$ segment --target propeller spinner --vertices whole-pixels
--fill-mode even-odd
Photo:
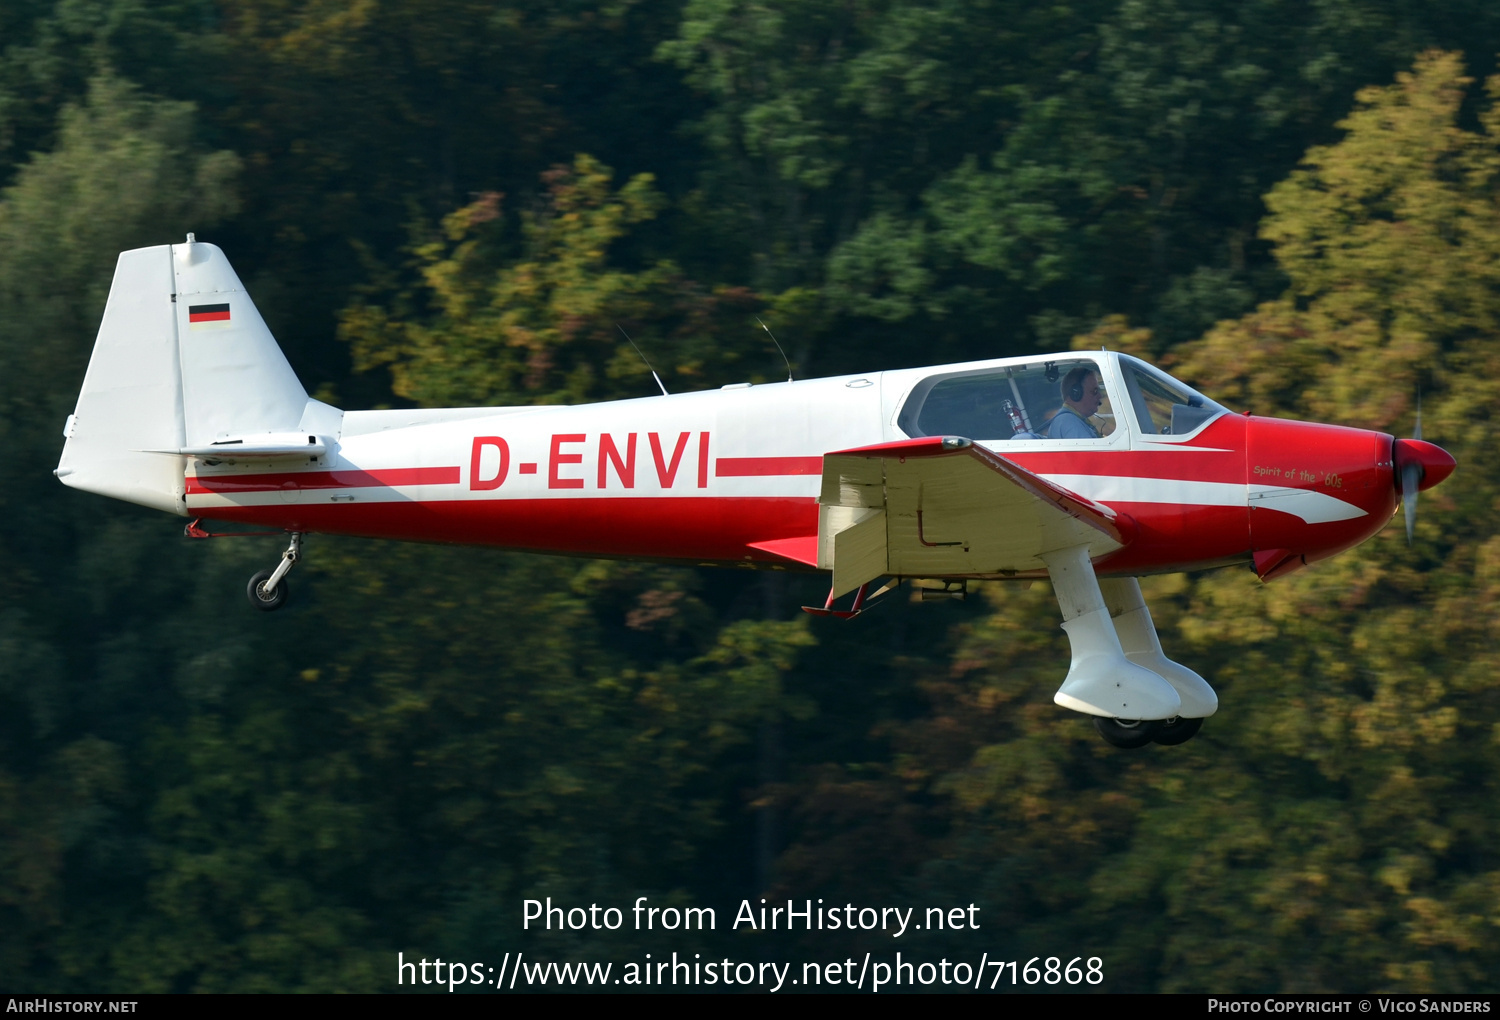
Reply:
[[[1440,447],[1421,440],[1420,414],[1413,439],[1394,439],[1393,454],[1397,491],[1401,494],[1409,545],[1413,539],[1417,497],[1419,492],[1436,486],[1449,476],[1457,465],[1454,458]]]

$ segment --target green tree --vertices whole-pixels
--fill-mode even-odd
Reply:
[[[0,439],[7,449],[0,475],[0,747],[0,858],[0,973],[11,987],[35,987],[57,976],[64,957],[91,938],[75,910],[94,898],[99,931],[110,927],[104,919],[127,910],[131,894],[106,879],[142,863],[129,812],[141,792],[132,785],[132,742],[141,736],[138,696],[153,687],[160,664],[176,642],[155,611],[181,583],[172,570],[160,571],[162,533],[133,508],[100,506],[62,491],[50,474],[60,448],[60,423],[73,406],[108,289],[116,252],[211,227],[235,211],[238,159],[230,152],[208,152],[195,141],[192,105],[151,98],[121,78],[94,78],[85,101],[62,111],[55,149],[34,156],[0,195]]]
[[[218,78],[227,50],[216,31],[217,18],[212,0],[104,0],[95,4],[51,0],[19,0],[0,11],[0,185],[12,183],[16,171],[35,153],[56,149],[63,108],[85,102],[95,78],[117,76],[141,86],[151,94],[181,101],[213,102],[224,98]]]
[[[1456,54],[1428,53],[1392,87],[1363,90],[1354,113],[1339,123],[1347,135],[1337,145],[1313,148],[1297,171],[1273,190],[1267,200],[1272,211],[1262,228],[1291,284],[1286,296],[1238,322],[1228,323],[1183,353],[1186,369],[1230,398],[1266,411],[1300,409],[1326,420],[1384,428],[1409,420],[1418,384],[1427,382],[1429,421],[1472,442],[1474,414],[1483,404],[1468,377],[1485,371],[1500,310],[1495,286],[1500,266],[1500,228],[1496,225],[1500,119],[1494,108],[1496,80],[1488,85],[1492,104],[1482,112],[1478,132],[1459,127],[1459,111],[1469,84]]]
[[[718,375],[738,359],[738,352],[719,335],[738,321],[739,332],[758,346],[748,313],[760,304],[752,293],[732,287],[709,291],[684,278],[673,264],[661,259],[634,273],[622,267],[613,252],[632,226],[655,217],[664,203],[648,175],[638,175],[617,191],[611,188],[612,172],[589,156],[579,156],[573,165],[549,170],[545,205],[521,212],[519,245],[509,240],[498,194],[492,192],[444,219],[444,236],[415,247],[412,257],[419,283],[395,293],[393,305],[356,304],[343,312],[341,334],[350,341],[358,371],[389,365],[396,394],[429,406],[568,402],[649,393],[646,365],[627,340],[627,327],[672,380]]]
[[[1460,42],[1494,31],[1495,14],[1480,4],[1422,13],[1351,0],[1290,10],[1274,0],[1228,7],[1208,0],[1135,0],[1061,7],[965,0],[929,5],[875,3],[768,8],[726,0],[699,0],[686,7],[677,36],[658,50],[710,104],[693,126],[709,152],[692,206],[721,235],[743,239],[744,276],[769,293],[796,284],[821,295],[823,330],[836,320],[838,343],[817,348],[837,370],[865,367],[845,360],[851,334],[878,358],[903,358],[899,344],[917,330],[940,361],[997,351],[1056,345],[1105,314],[1124,313],[1155,328],[1158,345],[1182,342],[1283,286],[1254,237],[1264,194],[1318,140],[1360,83],[1387,77],[1423,45]]]

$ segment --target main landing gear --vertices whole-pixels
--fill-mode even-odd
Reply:
[[[1128,720],[1095,716],[1093,721],[1096,731],[1108,743],[1121,749],[1137,749],[1151,743],[1169,746],[1182,744],[1196,735],[1202,724],[1202,718],[1177,717],[1164,720]]]
[[[247,599],[257,609],[269,612],[281,608],[288,601],[289,591],[285,578],[301,555],[302,534],[293,532],[287,549],[283,552],[281,562],[272,570],[263,570],[251,577],[247,586]]]
[[[1094,726],[1101,737],[1115,747],[1130,749],[1150,744],[1178,745],[1192,738],[1217,707],[1217,695],[1201,676],[1165,656],[1135,577],[1097,579],[1085,545],[1042,553],[1062,612],[1073,656],[1067,677],[1053,698],[1057,705],[1094,716]]]

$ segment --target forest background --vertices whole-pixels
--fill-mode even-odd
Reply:
[[[395,987],[395,955],[495,963],[509,950],[557,960],[640,960],[645,952],[827,962],[865,949],[939,959],[1101,956],[1108,990],[1495,990],[1500,961],[1499,483],[1490,381],[1500,374],[1500,81],[1500,7],[1480,0],[1075,0],[802,0],[796,3],[616,0],[12,0],[0,6],[0,971],[0,987],[29,991],[385,990]],[[1166,647],[1220,689],[1222,710],[1189,745],[1119,753],[1050,701],[1069,655],[1048,586],[986,586],[965,604],[890,604],[849,624],[808,619],[796,607],[822,597],[817,578],[313,538],[286,612],[252,614],[242,588],[279,548],[256,540],[187,543],[178,520],[66,489],[51,477],[120,249],[179,241],[188,230],[226,250],[309,390],[342,407],[579,401],[653,393],[647,371],[615,330],[622,323],[677,392],[785,372],[756,317],[777,331],[800,378],[1104,344],[1148,356],[1233,408],[1411,433],[1420,386],[1424,434],[1456,454],[1457,474],[1429,496],[1409,548],[1400,521],[1359,549],[1263,587],[1247,569],[1158,577],[1145,584]],[[738,902],[761,897],[871,906],[980,906],[982,931],[871,939],[821,931],[779,940],[728,928]],[[714,906],[716,933],[522,932],[522,898],[565,904]]]

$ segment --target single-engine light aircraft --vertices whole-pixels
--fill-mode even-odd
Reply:
[[[1072,659],[1054,702],[1092,717],[1102,737],[1119,747],[1182,743],[1217,709],[1217,695],[1199,674],[1165,657],[1136,577],[1244,563],[1267,581],[1359,544],[1382,529],[1404,498],[1409,529],[1417,493],[1447,478],[1454,459],[1432,443],[1351,428],[1236,414],[1135,357],[1105,351],[1014,358],[568,406],[342,411],[308,396],[221,250],[188,235],[186,243],[123,252],[56,473],[69,486],[194,518],[188,534],[206,536],[198,518],[270,526],[291,535],[280,562],[249,580],[248,600],[260,610],[282,606],[305,533],[329,533],[592,555],[830,571],[828,602],[808,611],[844,617],[863,611],[874,583],[940,582],[924,595],[959,595],[971,579],[1047,578],[1056,592]]]

